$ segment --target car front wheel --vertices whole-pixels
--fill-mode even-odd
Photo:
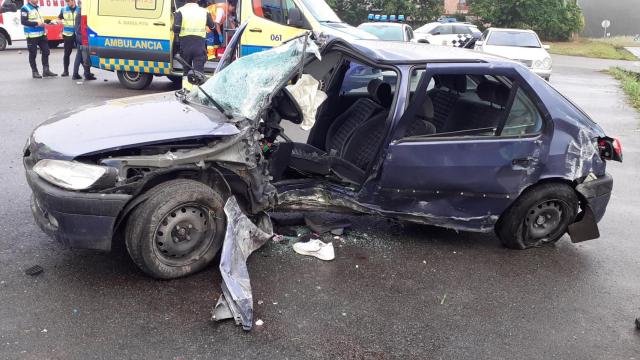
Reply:
[[[147,274],[157,279],[174,279],[192,274],[205,268],[214,258],[222,246],[226,227],[223,198],[214,189],[197,181],[180,179],[166,182],[150,190],[150,197],[133,211],[129,217],[126,232],[126,244],[129,254],[136,265]]]
[[[537,247],[557,242],[567,231],[569,225],[575,221],[578,212],[579,202],[575,192],[569,185],[557,183],[549,183],[535,186],[525,191],[501,217],[496,226],[496,232],[504,246],[514,249],[525,249]]]
[[[8,40],[6,36],[1,32],[0,33],[0,51],[2,51],[6,49],[8,42]]]

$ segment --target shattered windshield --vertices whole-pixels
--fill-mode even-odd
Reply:
[[[202,89],[214,99],[226,112],[235,117],[254,119],[258,116],[265,103],[276,90],[287,82],[294,71],[298,68],[301,63],[306,40],[306,52],[320,57],[317,45],[306,37],[300,37],[271,50],[260,52],[239,58],[202,85]],[[215,107],[198,88],[191,94],[190,101],[211,107]]]

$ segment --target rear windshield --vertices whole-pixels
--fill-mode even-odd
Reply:
[[[488,40],[487,45],[501,46],[520,47],[541,48],[540,43],[537,37],[534,33],[527,32],[509,31],[496,31],[491,34]]]
[[[369,33],[374,35],[382,40],[389,41],[404,41],[402,27],[396,26],[388,26],[370,25],[364,24],[359,26],[359,28]]]

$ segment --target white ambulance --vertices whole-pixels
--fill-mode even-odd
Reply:
[[[0,51],[5,50],[6,46],[22,42],[26,45],[26,40],[20,20],[20,10],[27,0],[0,0],[2,4],[0,7]],[[66,6],[65,0],[39,0],[39,10],[45,21],[57,19],[62,7]],[[54,48],[62,43],[62,24],[56,25],[46,25],[48,39],[50,47]]]

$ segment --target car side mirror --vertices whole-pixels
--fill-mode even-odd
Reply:
[[[418,39],[417,42],[423,44],[430,44],[430,42],[426,39]]]
[[[189,83],[195,85],[199,86],[203,84],[207,81],[207,79],[206,75],[198,71],[192,70],[190,70],[187,75],[187,79]]]
[[[543,45],[542,44],[543,49],[548,50],[552,47],[549,45],[545,45],[547,44]]]
[[[304,18],[301,12],[298,8],[292,8],[288,10],[288,25],[293,27],[307,29],[308,27]]]

